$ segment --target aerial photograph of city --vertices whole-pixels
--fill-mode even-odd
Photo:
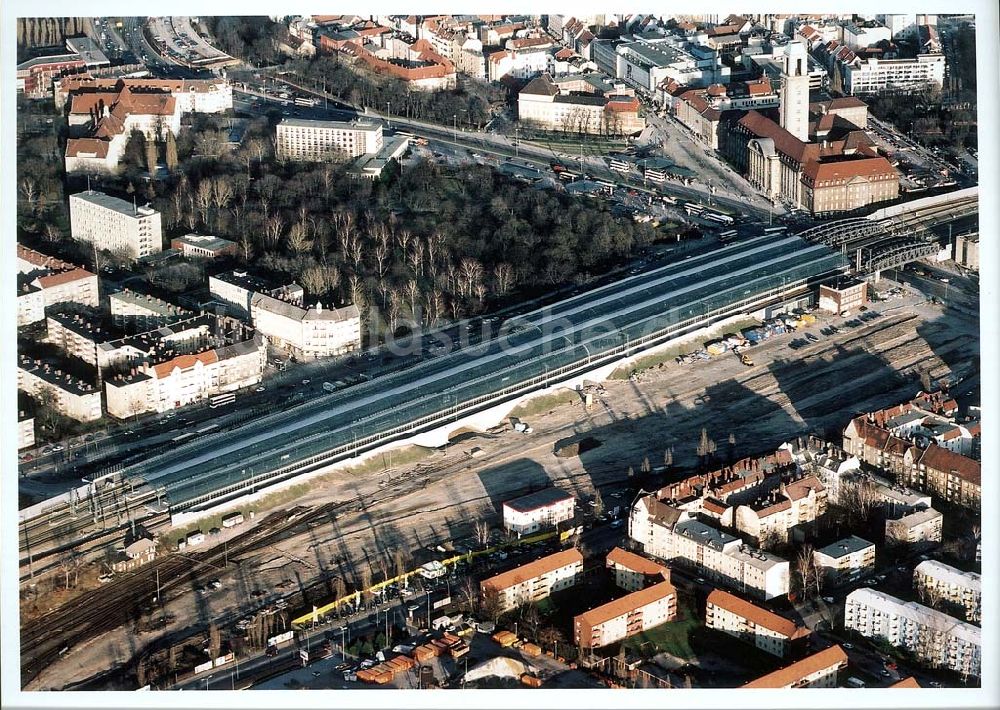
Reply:
[[[24,2],[4,25],[7,162],[4,275],[17,303],[5,302],[4,526],[7,692],[105,691],[109,708],[144,691],[330,691],[513,690],[547,704],[533,689],[656,691],[657,707],[672,706],[663,692],[723,688],[739,703],[743,689],[855,689],[837,702],[857,707],[872,689],[950,691],[976,702],[993,683],[984,660],[982,574],[996,556],[995,527],[981,496],[981,465],[995,451],[982,434],[979,157],[977,41],[994,14],[781,14],[384,14],[35,17]],[[367,693],[372,708],[393,696]]]

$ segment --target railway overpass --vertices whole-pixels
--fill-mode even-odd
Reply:
[[[798,234],[804,239],[840,249],[843,254],[853,256],[853,266],[857,271],[872,274],[877,282],[880,271],[901,266],[909,262],[937,254],[941,237],[933,231],[937,227],[976,220],[978,213],[978,186],[876,210],[866,217],[855,217],[818,224]]]
[[[340,392],[328,393],[293,409],[256,419],[232,430],[201,437],[163,454],[107,475],[76,491],[72,500],[54,500],[21,512],[21,557],[64,539],[104,534],[133,520],[170,514],[176,522],[200,516],[212,510],[245,502],[265,492],[389,447],[410,443],[441,446],[451,432],[471,421],[482,428],[499,422],[518,402],[546,388],[603,376],[629,357],[726,320],[789,299],[848,269],[848,260],[829,246],[808,243],[797,236],[756,237],[625,278],[507,321],[488,323],[489,335],[478,345],[455,349],[442,342],[439,354],[401,372],[389,374]]]

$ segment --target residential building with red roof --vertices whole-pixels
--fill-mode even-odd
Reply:
[[[573,548],[549,555],[494,576],[482,581],[480,586],[483,597],[493,594],[497,595],[502,610],[507,611],[522,605],[540,601],[548,597],[553,593],[573,587],[581,581],[583,570],[583,557],[578,549]]]
[[[742,686],[744,688],[767,688],[772,689],[795,688],[833,688],[839,686],[839,673],[847,667],[848,660],[847,655],[841,646],[837,645],[811,655],[786,667],[760,677]]]
[[[40,291],[44,309],[60,303],[72,302],[87,306],[98,307],[100,298],[98,276],[81,267],[41,253],[19,244],[16,249],[18,273],[22,279]]]
[[[811,635],[808,628],[725,591],[715,589],[707,595],[705,627],[718,630],[747,642],[766,653],[784,658],[805,647],[806,640]]]
[[[573,617],[574,641],[579,648],[592,649],[600,648],[651,629],[674,619],[677,612],[677,591],[669,581],[662,581],[649,587],[639,590]]]
[[[606,557],[606,567],[613,570],[616,586],[629,591],[637,591],[646,587],[664,580],[670,581],[670,569],[646,557],[623,549],[616,546]]]

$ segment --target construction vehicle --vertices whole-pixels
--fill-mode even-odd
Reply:
[[[750,367],[754,366],[754,362],[749,356],[745,354],[741,354],[740,358],[742,363],[746,366]]]

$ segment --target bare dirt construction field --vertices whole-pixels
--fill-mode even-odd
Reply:
[[[824,317],[807,331],[815,334],[835,323],[841,332],[808,342],[801,333],[778,336],[750,350],[756,365],[747,368],[732,353],[697,364],[653,366],[627,381],[608,380],[588,411],[577,394],[560,389],[524,408],[534,430],[530,435],[507,431],[465,439],[412,464],[389,466],[388,455],[362,473],[339,472],[326,475],[296,501],[282,500],[281,508],[341,502],[336,512],[298,524],[280,542],[246,555],[230,556],[224,570],[193,565],[186,581],[166,597],[165,610],[174,620],[163,630],[135,635],[128,626],[71,647],[60,660],[42,671],[27,689],[62,688],[127,661],[147,644],[166,635],[187,636],[215,621],[221,626],[260,606],[262,598],[291,593],[334,578],[357,580],[361,563],[373,566],[376,580],[397,549],[412,553],[431,544],[470,538],[473,522],[486,517],[498,528],[501,502],[533,488],[554,484],[586,499],[599,487],[610,491],[663,481],[640,472],[646,458],[654,468],[663,463],[665,450],[672,447],[675,470],[696,466],[696,447],[703,427],[717,443],[720,454],[743,456],[770,451],[784,441],[807,432],[834,437],[852,414],[898,402],[920,390],[920,375],[945,376],[953,371],[978,372],[978,323],[970,318],[912,298],[887,304],[878,318],[848,328],[842,318]],[[555,444],[573,437],[593,437],[601,444],[572,457],[556,457]],[[220,591],[196,595],[194,588],[217,576],[224,585]],[[307,601],[321,604],[333,596],[317,587]],[[136,583],[155,589],[148,571],[135,573]],[[728,451],[730,432],[735,436],[735,451]],[[469,453],[475,446],[482,450],[473,458]]]

